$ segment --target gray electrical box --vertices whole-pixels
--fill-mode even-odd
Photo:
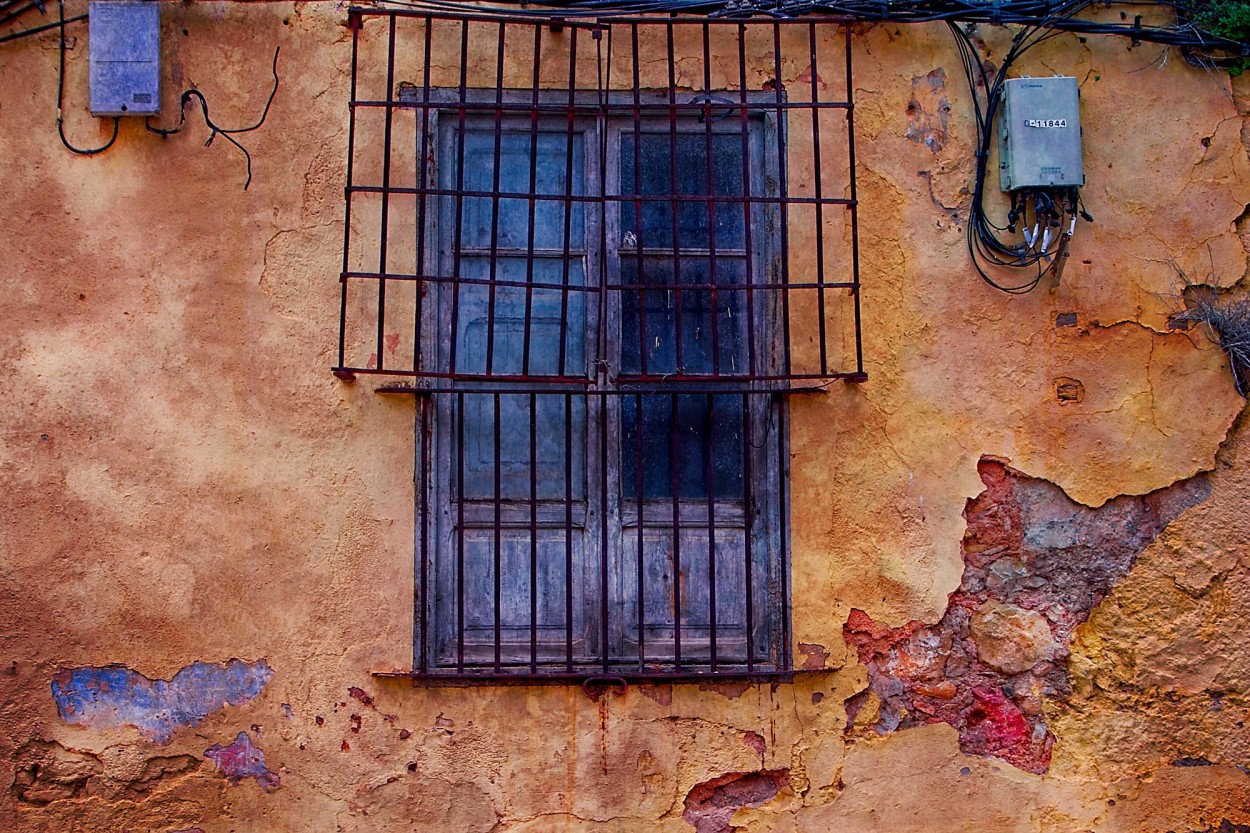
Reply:
[[[1000,173],[1002,191],[1012,191],[1026,188],[1079,187],[1085,183],[1082,155],[1078,81],[1073,77],[1011,78],[1005,82],[999,127]]]
[[[89,5],[89,108],[93,116],[147,116],[160,114],[160,24],[158,3],[154,0],[135,2],[128,0],[93,0]]]

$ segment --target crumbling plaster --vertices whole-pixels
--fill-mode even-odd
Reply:
[[[1247,450],[1250,439],[1224,358],[1200,332],[1168,329],[1179,291],[1173,266],[1230,287],[1247,274],[1243,216],[1250,199],[1246,112],[1250,83],[1192,69],[1157,47],[1063,35],[1028,55],[1019,72],[1072,74],[1082,79],[1089,208],[1098,222],[1080,226],[1061,285],[1010,299],[978,282],[963,251],[972,122],[953,47],[942,27],[859,26],[854,34],[867,382],[794,402],[792,429],[793,620],[799,661],[824,670],[785,684],[742,687],[643,686],[593,702],[577,687],[421,688],[369,675],[409,663],[413,534],[413,404],[329,376],[337,319],[349,50],[344,11],[333,3],[191,3],[163,7],[169,114],[183,85],[202,88],[220,124],[249,122],[265,94],[272,47],[282,45],[282,85],[264,129],[248,135],[256,179],[242,192],[242,157],[198,127],[164,141],[125,121],[115,149],[94,159],[69,156],[55,139],[56,35],[0,46],[0,145],[10,212],[0,232],[7,321],[0,356],[10,390],[0,409],[0,828],[18,831],[673,831],[697,829],[685,815],[731,773],[785,773],[774,796],[750,792],[724,824],[745,831],[906,830],[1197,831],[1250,823],[1245,719]],[[984,490],[977,463],[988,455],[1095,511],[1121,495],[1146,495],[1205,472],[1211,493],[1160,532],[1072,637],[1068,692],[1043,698],[1043,720],[1055,739],[1049,768],[1039,774],[961,751],[958,731],[942,722],[875,735],[862,708],[849,730],[846,703],[871,688],[870,673],[842,638],[853,608],[888,627],[938,624],[964,575],[965,508]],[[236,659],[273,669],[258,696],[213,711],[160,744],[132,726],[63,721],[50,685],[65,670],[122,665],[156,681],[196,663]],[[85,31],[68,54],[66,130],[84,144],[105,136],[85,111]],[[230,777],[219,754],[242,736],[264,754],[260,777]],[[1003,52],[1002,32],[981,30],[990,61]],[[1059,401],[1059,380],[1080,381],[1080,401]]]

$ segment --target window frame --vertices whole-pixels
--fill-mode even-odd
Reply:
[[[505,132],[519,125],[517,132],[582,133],[584,195],[596,197],[603,208],[603,226],[591,200],[570,204],[583,206],[585,323],[586,393],[563,381],[554,390],[584,397],[585,466],[584,545],[579,562],[583,592],[579,593],[585,645],[592,645],[604,624],[590,608],[602,588],[609,591],[608,604],[629,605],[629,595],[623,591],[628,518],[637,529],[637,510],[622,489],[621,442],[621,429],[620,404],[634,397],[629,393],[605,393],[612,376],[602,364],[591,367],[596,355],[608,357],[608,364],[621,368],[621,303],[624,290],[588,289],[601,275],[608,285],[621,285],[619,249],[606,242],[620,239],[620,212],[631,203],[612,199],[612,182],[619,182],[621,136],[656,119],[633,115],[629,109],[640,99],[669,102],[668,91],[613,92],[605,97],[588,92],[430,88],[428,138],[422,145],[429,161],[428,179],[438,190],[447,163],[458,165],[456,134],[461,103],[519,105],[540,103],[602,108],[600,116],[576,115],[564,130],[541,124],[561,117],[542,115],[534,122],[523,112],[497,120]],[[737,508],[718,498],[714,516],[718,523],[758,524],[764,535],[755,547],[767,568],[762,579],[766,593],[751,594],[766,614],[764,654],[756,654],[751,672],[775,676],[789,671],[788,574],[788,406],[777,381],[735,382],[731,375],[718,382],[667,387],[668,392],[716,390],[718,383],[752,403],[747,414],[748,437],[776,432],[776,450],[765,439],[750,454],[752,475],[743,472],[744,499]],[[478,512],[454,500],[455,458],[451,404],[458,382],[449,378],[441,391],[431,394],[417,424],[417,464],[428,467],[428,495],[418,482],[418,582],[429,569],[434,592],[418,591],[414,628],[414,660],[433,677],[473,678],[494,667],[491,660],[450,662],[439,652],[451,619],[463,613],[459,604],[447,605],[456,554],[456,531],[459,511]],[[768,213],[779,213],[779,205],[751,202],[755,194],[776,197],[778,181],[784,177],[779,144],[784,141],[784,125],[768,107],[778,99],[773,91],[748,92],[749,118],[760,122],[748,135],[748,147],[763,154],[762,165],[751,165],[751,190],[743,197],[750,207],[751,222],[769,231],[758,235],[756,250],[744,253],[755,265],[746,272],[748,281],[779,283],[781,273],[778,221]],[[624,653],[618,660],[602,644],[573,663],[543,659],[531,675],[508,670],[504,675],[524,681],[567,674],[579,677],[600,676],[607,667],[618,676],[734,676],[734,671],[717,671],[715,662],[686,658],[684,663],[667,663],[657,656],[649,673],[630,673]],[[439,334],[423,346],[442,368],[456,334],[448,324],[447,294],[458,291],[456,283],[429,284],[436,302],[425,304],[419,338]],[[456,220],[447,211],[461,197],[433,196],[425,229],[425,274],[448,275],[446,235]],[[672,530],[674,503],[680,527],[688,521],[707,536],[708,501],[645,500],[643,526]],[[762,298],[747,329],[771,346],[762,356],[779,367],[779,292],[758,292]],[[521,523],[530,519],[529,505],[500,508],[482,522]],[[478,381],[473,389],[509,391],[514,385]],[[495,130],[496,117],[476,113],[472,120]],[[430,564],[422,564],[424,535],[432,542]],[[567,512],[563,501],[542,508],[543,513]],[[627,628],[628,618],[612,610],[609,620]],[[608,541],[609,552],[592,553],[589,544]],[[741,129],[701,128],[696,129],[741,135]],[[642,131],[667,135],[671,130],[645,127]],[[613,632],[607,636],[612,645],[626,643]],[[601,541],[593,541],[592,522]],[[606,460],[596,451],[607,449]]]

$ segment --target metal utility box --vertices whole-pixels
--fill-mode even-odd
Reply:
[[[999,129],[1000,175],[1002,191],[1012,191],[1026,188],[1079,187],[1085,183],[1082,155],[1078,81],[1071,77],[1007,79],[1002,99]]]
[[[93,0],[89,5],[89,108],[93,116],[147,116],[160,114],[160,31],[159,8],[156,0],[133,2],[126,0]]]

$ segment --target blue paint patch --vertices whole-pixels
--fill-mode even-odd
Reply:
[[[51,689],[61,720],[95,729],[110,729],[125,725],[135,726],[142,735],[158,743],[167,743],[176,728],[197,726],[210,714],[228,705],[237,706],[258,697],[273,674],[265,660],[250,663],[235,659],[221,664],[197,662],[182,669],[170,680],[151,680],[138,672],[120,665],[63,669],[52,680]]]

